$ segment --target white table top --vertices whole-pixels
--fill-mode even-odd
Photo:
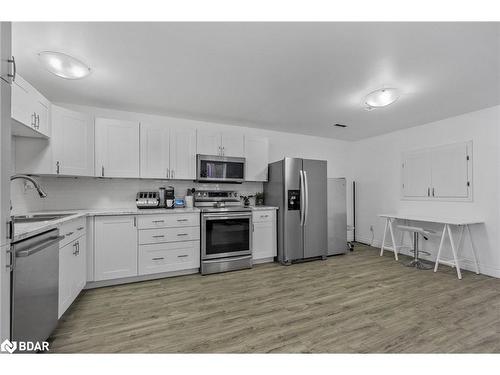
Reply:
[[[396,219],[417,221],[438,223],[454,225],[464,225],[479,224],[484,223],[484,220],[475,218],[458,218],[431,216],[418,215],[408,214],[380,214],[377,216],[384,218],[392,218]]]

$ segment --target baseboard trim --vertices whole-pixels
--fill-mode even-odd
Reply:
[[[497,278],[500,278],[500,269],[479,263],[479,270],[481,274]],[[358,237],[356,241],[364,244],[380,249],[382,244],[382,240],[374,240],[372,243],[371,239],[361,238]],[[474,263],[472,259],[463,259],[460,263],[461,270],[462,269],[470,271],[475,272],[475,267]],[[423,254],[420,257],[425,260],[435,262],[436,254],[427,255]],[[410,256],[413,254],[403,248],[399,253]],[[383,250],[386,251],[393,252],[392,248]],[[444,264],[440,264],[440,267],[447,266]],[[448,261],[448,259],[445,260]]]
[[[116,279],[111,280],[93,281],[87,282],[84,289],[91,289],[110,286],[146,281],[159,279],[187,275],[200,273],[199,268],[190,269],[177,271],[138,276]]]

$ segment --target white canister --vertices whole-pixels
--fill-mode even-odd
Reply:
[[[190,196],[186,195],[185,198],[185,204],[186,208],[193,208],[193,197],[191,194]]]

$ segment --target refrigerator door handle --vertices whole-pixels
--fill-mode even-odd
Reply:
[[[300,191],[300,225],[303,226],[304,224],[304,216],[305,210],[304,212],[305,199],[304,195],[305,191],[304,180],[304,172],[303,170],[299,170],[300,182],[300,187],[299,185]]]
[[[305,191],[304,195],[305,197],[304,217],[303,223],[304,227],[307,223],[308,215],[309,198],[308,187],[308,183],[307,172],[305,171],[303,171],[303,175]]]

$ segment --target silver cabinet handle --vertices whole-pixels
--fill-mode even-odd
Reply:
[[[101,176],[104,177],[104,166],[102,166],[101,169]]]
[[[56,174],[59,174],[60,172],[60,162],[58,161],[56,161]]]
[[[432,195],[434,198],[435,194],[435,189],[433,186],[432,191]]]
[[[260,215],[261,218],[265,218],[269,216],[270,215]]]
[[[35,120],[36,126],[36,128],[39,129],[40,125],[40,117],[37,113],[36,118],[36,122]]]
[[[427,196],[430,196],[430,187],[428,187],[427,194]]]
[[[151,237],[156,238],[163,238],[166,236],[164,235],[154,235]]]
[[[77,230],[79,231],[84,229],[85,228],[83,225],[82,227],[78,227]]]
[[[177,222],[186,222],[189,220],[187,219],[177,219]]]
[[[66,236],[70,236],[75,232],[72,231],[70,233],[69,231],[66,235]]]
[[[76,241],[73,245],[73,246],[75,250],[73,251],[73,255],[77,256],[75,255],[77,255],[77,250],[78,252],[77,247],[77,243]]]
[[[174,174],[175,170],[172,170],[172,180],[174,178]]]
[[[6,61],[11,64],[12,64],[12,73],[11,75],[9,72],[8,77],[11,78],[11,82],[14,82],[16,78],[17,74],[17,68],[14,55],[13,57],[12,55],[11,58]]]
[[[186,236],[189,234],[187,233],[178,233],[177,236]]]
[[[171,169],[167,168],[167,178],[170,178],[170,170]]]
[[[157,260],[162,260],[165,258],[163,257],[156,257],[151,259],[154,261]]]
[[[34,128],[36,128],[36,113],[33,113],[31,116],[31,126]]]
[[[154,220],[151,222],[156,223],[163,223],[166,221],[164,220]]]
[[[184,258],[189,256],[186,254],[184,255],[179,255],[176,257],[180,258]]]
[[[222,150],[222,156],[225,156],[225,148],[223,145]]]
[[[137,225],[137,219],[135,215],[133,218],[133,226],[136,227]]]

